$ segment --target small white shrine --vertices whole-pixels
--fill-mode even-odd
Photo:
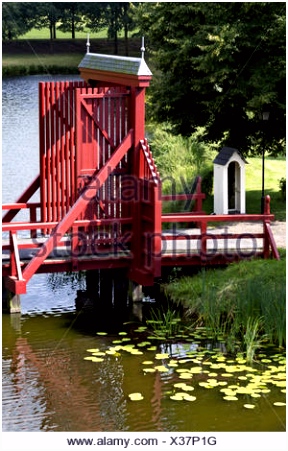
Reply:
[[[214,167],[214,214],[245,214],[246,210],[245,179],[245,164],[247,163],[240,152],[236,149],[227,147],[223,147],[219,153],[213,161]]]

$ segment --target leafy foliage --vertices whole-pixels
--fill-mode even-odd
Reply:
[[[215,141],[221,139],[224,144],[240,149],[245,155],[251,148],[260,152],[263,142],[268,143],[270,152],[283,152],[283,144],[285,137],[285,88],[286,84],[285,65],[285,3],[255,2],[213,3],[213,8],[209,2],[169,3],[143,3],[135,12],[136,22],[148,41],[148,47],[152,54],[152,63],[155,67],[155,73],[150,113],[158,121],[171,121],[177,133],[188,136],[199,126],[205,126],[207,131],[207,139]],[[269,122],[264,126],[260,113],[267,110],[271,112]]]
[[[11,40],[23,35],[34,27],[38,29],[48,28],[50,32],[50,39],[53,40],[57,38],[57,29],[66,32],[71,32],[72,39],[74,39],[76,31],[81,31],[85,28],[92,31],[107,30],[107,37],[114,40],[114,53],[118,54],[118,33],[124,29],[126,44],[126,54],[128,54],[128,31],[134,27],[132,17],[129,12],[132,3],[126,2],[23,2],[3,2],[2,22],[3,36],[3,40]]]
[[[35,4],[28,2],[24,3],[8,2],[2,2],[2,40],[9,40],[14,39],[24,34],[33,28],[35,24],[34,12],[35,10]]]
[[[213,155],[217,153],[217,146],[203,141],[202,130],[198,129],[195,133],[188,137],[174,134],[172,128],[167,124],[158,125],[154,123],[150,123],[147,127],[147,132],[154,158],[162,180],[162,189],[165,194],[172,194],[190,192],[192,182],[199,174],[202,178],[202,183],[207,191],[204,193],[209,194],[212,189],[212,178],[211,174],[212,168]]]

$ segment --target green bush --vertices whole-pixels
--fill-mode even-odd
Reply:
[[[286,200],[286,178],[282,177],[279,182],[280,192],[281,190],[281,196],[283,200]]]
[[[207,194],[212,193],[213,177],[213,160],[216,154],[214,147],[201,141],[201,129],[191,136],[187,138],[180,135],[175,135],[169,124],[148,124],[146,128],[149,143],[159,172],[163,183],[162,190],[164,194],[182,193],[190,190],[195,177],[199,175],[202,177],[203,185],[207,191],[201,190]]]

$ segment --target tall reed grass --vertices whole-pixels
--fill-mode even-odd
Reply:
[[[242,349],[250,358],[263,337],[271,343],[280,347],[285,346],[286,342],[286,260],[282,253],[281,261],[271,260],[263,260],[245,261],[231,265],[224,269],[217,269],[203,270],[193,277],[183,277],[165,286],[166,294],[175,302],[179,302],[184,305],[193,321],[197,318],[198,325],[205,326],[214,339],[219,335],[225,335],[228,346],[232,351],[235,341],[242,343]]]

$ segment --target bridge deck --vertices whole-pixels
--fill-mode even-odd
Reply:
[[[218,264],[263,255],[265,234],[261,230],[261,222],[258,233],[251,233],[247,232],[239,234],[229,232],[229,226],[208,228],[203,240],[200,228],[184,229],[176,229],[163,231],[161,237],[161,253],[157,256],[161,261],[161,266]],[[76,255],[71,248],[71,241],[69,236],[65,236],[44,261],[37,272],[59,272],[75,270],[102,269],[124,267],[129,268],[133,256],[128,244],[125,250],[116,245],[101,245],[91,248],[87,247]],[[19,253],[20,265],[23,269],[35,255],[48,238],[40,236],[33,238],[18,237],[17,242]],[[3,276],[9,275],[11,251],[9,239],[2,239],[2,266]],[[205,242],[205,249],[202,248]]]

